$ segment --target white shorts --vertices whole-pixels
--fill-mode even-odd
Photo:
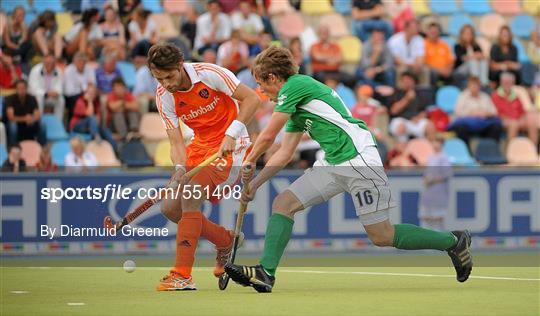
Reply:
[[[406,136],[424,137],[426,127],[429,122],[429,120],[425,118],[421,119],[416,122],[399,117],[391,119],[389,126],[389,131],[392,135],[397,136],[404,137],[402,136],[408,137]],[[398,135],[399,126],[403,124],[405,125],[406,135]]]
[[[296,196],[305,208],[327,201],[337,194],[348,192],[352,196],[356,212],[363,225],[371,225],[389,219],[389,209],[395,207],[388,181],[376,146],[368,146],[356,157],[338,165],[329,165],[325,160],[319,160],[299,178],[291,184],[288,189]]]

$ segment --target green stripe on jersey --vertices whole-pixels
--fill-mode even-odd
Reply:
[[[307,132],[313,140],[319,143],[325,154],[325,159],[332,164],[338,164],[356,157],[366,146],[375,145],[374,139],[363,121],[353,118],[350,112],[336,92],[329,87],[308,76],[296,74],[289,78],[278,93],[278,101],[274,111],[279,112],[290,113],[291,116],[286,126],[286,132]]]

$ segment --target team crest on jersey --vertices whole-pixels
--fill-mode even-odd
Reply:
[[[283,94],[279,96],[277,100],[277,105],[282,105],[285,101],[287,97],[287,96]]]
[[[180,101],[179,104],[180,107],[183,107],[187,105],[187,103],[183,101]]]
[[[205,88],[199,91],[200,98],[201,97],[205,99],[208,99],[209,95],[209,91]]]

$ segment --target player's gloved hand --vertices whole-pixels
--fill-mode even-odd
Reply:
[[[234,152],[236,147],[236,141],[233,137],[226,135],[225,135],[220,148],[218,157],[221,158],[226,157]]]
[[[249,183],[249,182],[253,176],[256,166],[254,162],[251,162],[246,160],[242,165],[241,176],[242,183],[246,184]]]
[[[249,185],[249,192],[247,192],[243,190],[240,198],[240,202],[244,204],[245,204],[253,200],[255,196],[256,192],[258,188],[254,186],[253,182],[250,182]]]
[[[186,171],[185,168],[181,167],[183,168],[178,168],[173,174],[171,178],[171,181],[169,185],[170,187],[173,183],[174,185],[175,186],[182,185],[186,184],[189,180],[186,175]]]

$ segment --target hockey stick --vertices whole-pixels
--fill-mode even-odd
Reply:
[[[143,213],[147,211],[151,207],[166,197],[168,190],[159,190],[159,195],[155,198],[150,198],[145,201],[132,211],[126,214],[121,220],[114,224],[111,216],[106,216],[104,219],[104,227],[107,229],[113,229],[117,230],[128,224],[132,222]],[[189,171],[185,174],[189,178],[193,177],[196,174],[203,168],[210,164],[218,157],[218,153],[215,153],[200,164]],[[173,181],[166,187],[167,189],[171,188],[173,189],[178,188],[178,181]]]

